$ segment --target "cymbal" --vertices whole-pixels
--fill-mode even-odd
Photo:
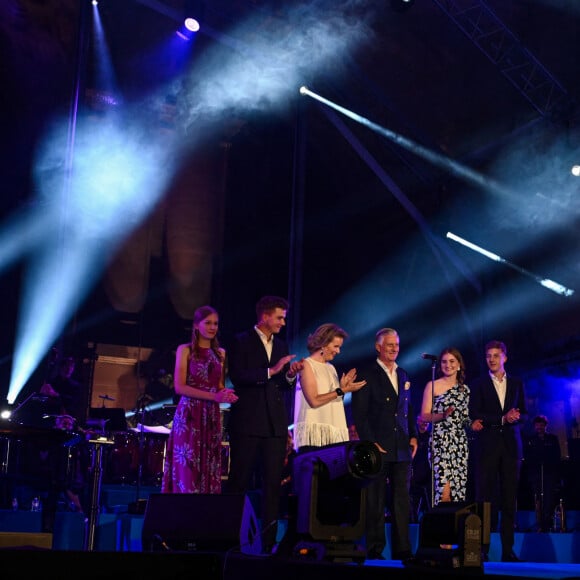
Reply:
[[[105,394],[103,395],[98,395],[98,397],[104,400],[112,401],[116,400],[114,398],[109,396]]]

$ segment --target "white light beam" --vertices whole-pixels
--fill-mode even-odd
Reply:
[[[503,263],[523,274],[533,279],[544,287],[562,296],[568,297],[574,294],[574,290],[566,287],[549,279],[538,276],[517,265],[510,262],[498,255],[488,251],[450,232],[447,232],[446,237],[455,241],[485,256],[494,261]]]

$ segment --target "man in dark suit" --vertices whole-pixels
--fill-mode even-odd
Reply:
[[[262,543],[267,554],[271,551],[276,541],[281,484],[288,434],[288,414],[285,401],[285,392],[292,386],[303,363],[295,361],[290,364],[295,355],[288,354],[287,343],[277,336],[285,324],[288,302],[283,298],[275,296],[263,296],[256,305],[257,323],[253,328],[236,335],[229,349],[229,376],[239,398],[229,411],[228,429],[230,444],[230,469],[226,488],[227,492],[247,493],[252,477],[259,466],[262,482],[262,493],[260,514],[262,525]]]
[[[418,446],[416,427],[411,401],[410,382],[406,371],[396,364],[399,348],[399,337],[396,329],[384,328],[377,332],[375,339],[375,348],[378,354],[377,359],[359,373],[359,378],[366,381],[365,388],[352,393],[352,409],[354,422],[360,439],[374,442],[382,454],[383,466],[382,474],[367,487],[366,527],[365,540],[368,559],[384,559],[382,553],[386,544],[385,525],[386,479],[389,483],[389,507],[391,514],[391,550],[393,559],[406,560],[412,556],[409,533],[410,513],[410,495],[411,463]]]
[[[483,428],[475,433],[473,462],[475,466],[476,482],[476,499],[481,502],[491,502],[491,531],[496,530],[498,521],[498,511],[501,511],[501,520],[500,533],[502,549],[502,562],[516,562],[520,561],[513,551],[515,522],[517,506],[518,484],[523,453],[520,429],[526,420],[526,404],[524,384],[520,378],[507,375],[504,366],[507,359],[507,350],[504,343],[494,339],[485,345],[486,361],[489,372],[470,384],[470,415],[475,425],[479,423]],[[486,545],[482,548],[486,559],[490,547]]]

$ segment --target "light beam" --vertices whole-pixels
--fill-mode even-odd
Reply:
[[[544,287],[562,296],[568,297],[574,294],[574,290],[566,287],[549,279],[541,277],[532,273],[517,265],[510,262],[498,255],[488,251],[450,232],[447,232],[446,237],[463,245],[481,254],[494,261],[503,263],[522,274],[533,279]]]

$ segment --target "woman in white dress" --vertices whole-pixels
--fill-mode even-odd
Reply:
[[[343,398],[346,393],[356,391],[365,385],[367,381],[356,381],[357,370],[353,368],[339,378],[336,369],[330,362],[339,354],[344,341],[349,336],[343,329],[333,323],[325,323],[320,326],[308,337],[307,346],[310,356],[304,359],[304,368],[299,374],[296,388],[294,418],[294,438],[296,450],[302,451],[327,445],[348,441],[349,435]]]

